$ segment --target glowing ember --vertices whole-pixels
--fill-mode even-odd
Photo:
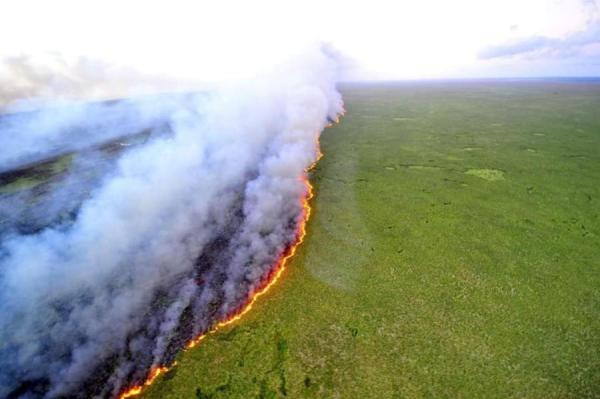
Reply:
[[[142,390],[142,386],[135,386],[123,393],[119,398],[121,399],[125,399],[131,397],[137,396],[137,395],[141,394]]]
[[[160,375],[165,373],[178,364],[175,361],[170,367],[164,366],[154,367],[151,371],[145,382],[141,385],[135,386],[126,391],[118,397],[121,399],[125,399],[131,397],[137,396],[141,393],[144,386],[150,386]]]
[[[259,286],[250,294],[247,302],[222,321],[217,323],[215,327],[208,332],[198,336],[190,341],[185,347],[189,349],[193,348],[209,335],[217,331],[221,328],[229,325],[239,320],[252,309],[254,304],[260,296],[264,295],[279,279],[285,269],[286,262],[295,254],[297,248],[302,242],[306,234],[305,225],[310,216],[311,209],[309,203],[310,200],[313,196],[313,190],[306,173],[314,168],[318,160],[322,157],[322,152],[318,150],[317,160],[307,168],[305,174],[300,178],[306,189],[306,195],[300,199],[302,210],[301,214],[299,218],[295,242],[290,245],[273,267],[271,271]],[[175,366],[176,362],[169,366],[162,366],[153,368],[144,383],[130,388],[120,395],[118,399],[124,399],[140,395],[143,389],[153,383],[158,376],[165,373]]]

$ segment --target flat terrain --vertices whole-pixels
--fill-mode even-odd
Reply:
[[[321,141],[324,155],[311,177],[316,193],[306,240],[278,283],[242,321],[211,336],[196,348],[181,354],[178,365],[146,392],[145,398],[315,398],[526,397],[535,398],[600,397],[600,84],[588,82],[447,82],[362,85],[343,88],[348,113],[340,124],[325,131]]]

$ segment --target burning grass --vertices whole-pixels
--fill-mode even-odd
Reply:
[[[306,175],[300,177],[306,189],[306,194],[299,199],[302,208],[302,212],[297,221],[296,234],[296,238],[284,252],[272,268],[261,284],[252,292],[248,293],[248,300],[238,308],[233,311],[223,320],[217,321],[212,329],[190,340],[185,347],[189,350],[194,348],[198,345],[211,334],[215,334],[220,330],[229,326],[241,320],[244,316],[250,312],[259,298],[264,295],[278,282],[284,271],[287,263],[295,254],[298,247],[303,241],[306,234],[305,226],[311,214],[310,201],[313,196],[313,189]],[[146,380],[141,384],[132,386],[128,388],[120,394],[119,399],[125,399],[138,396],[143,392],[145,388],[150,387],[159,376],[168,372],[178,364],[175,361],[172,365],[156,367],[151,370]],[[306,173],[315,167],[316,162],[309,167]],[[198,389],[196,393],[198,397]]]

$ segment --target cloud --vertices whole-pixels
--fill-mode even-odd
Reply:
[[[478,55],[480,59],[506,58],[519,56],[540,57],[570,57],[583,54],[588,46],[600,44],[600,21],[594,23],[590,23],[586,29],[581,31],[572,33],[562,38],[553,38],[542,36],[533,36],[502,44],[488,47],[480,51]]]
[[[536,59],[589,57],[596,58],[600,53],[596,51],[595,47],[600,44],[600,9],[597,0],[581,0],[579,6],[582,12],[586,16],[583,29],[571,32],[561,37],[552,37],[540,35],[535,35],[483,48],[477,56],[481,59],[511,58],[523,57],[529,60]]]
[[[193,86],[192,81],[141,73],[133,68],[120,66],[83,56],[69,57],[53,52],[46,52],[41,54],[8,56],[0,59],[0,110],[11,111],[38,107],[48,100],[55,104],[57,100],[94,99],[105,99],[159,92],[176,91],[184,87],[188,89]]]

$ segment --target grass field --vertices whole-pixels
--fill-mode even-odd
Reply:
[[[201,345],[180,355],[177,366],[148,389],[144,398],[323,398],[528,397],[537,398],[600,397],[600,96],[600,83],[524,82],[455,82],[361,85],[344,87],[347,114],[340,124],[324,132],[321,144],[325,155],[312,174],[316,195],[305,241],[280,281],[242,321],[207,338]]]

